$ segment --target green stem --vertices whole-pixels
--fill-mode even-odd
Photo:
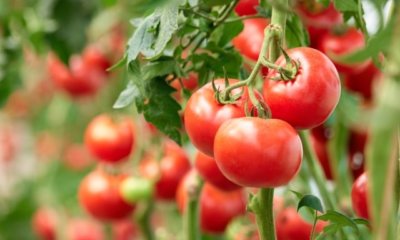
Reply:
[[[335,205],[326,187],[326,182],[327,182],[320,166],[316,157],[316,155],[311,146],[310,143],[308,135],[309,134],[305,131],[300,131],[299,133],[302,143],[304,152],[304,156],[306,163],[311,175],[316,183],[318,190],[321,195],[322,198],[325,205],[328,209],[335,209]]]
[[[197,178],[197,180],[194,184],[189,186],[188,189],[188,200],[185,211],[184,219],[184,223],[185,235],[187,240],[199,240],[201,239],[201,235],[199,219],[199,207],[200,195],[202,187],[203,181],[202,183],[201,179]]]
[[[145,208],[138,218],[137,222],[140,228],[145,240],[155,240],[154,232],[151,226],[151,217],[154,207],[154,203],[151,199],[149,202],[145,203],[146,204]]]
[[[273,200],[274,190],[273,188],[269,189],[261,188],[257,194],[257,195],[253,197],[249,205],[250,210],[254,213],[256,217],[256,221],[258,228],[260,240],[275,240],[276,238],[275,233],[275,229],[273,211]]]
[[[284,45],[283,44],[285,36],[285,31],[286,21],[287,15],[285,10],[283,9],[286,9],[288,5],[288,0],[281,0],[281,4],[282,8],[274,7],[273,7],[271,19],[271,28],[276,28],[274,27],[280,28],[279,35],[275,35],[274,40],[271,45],[270,48],[268,60],[272,62],[275,62],[278,57],[279,57],[281,52],[280,47]]]

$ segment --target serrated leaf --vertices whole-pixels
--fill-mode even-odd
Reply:
[[[332,210],[328,210],[327,213],[324,214],[317,217],[319,220],[328,221],[332,223],[332,224],[336,224],[340,226],[341,227],[350,227],[356,231],[357,232],[359,232],[359,230],[355,222],[350,218],[338,212]]]
[[[358,11],[358,7],[356,2],[353,0],[334,0],[334,5],[336,9],[342,12],[346,11],[350,11],[354,12]]]
[[[322,204],[319,198],[313,195],[304,195],[301,199],[298,204],[297,211],[298,211],[303,207],[308,207],[317,211],[322,212],[323,212],[323,209]]]
[[[126,107],[132,103],[134,102],[135,98],[137,98],[140,94],[140,92],[137,86],[136,86],[130,81],[126,87],[120,94],[113,106],[114,109],[120,109]]]
[[[178,66],[177,67],[177,63],[174,59],[170,58],[163,61],[151,62],[144,66],[142,70],[144,74],[143,74],[145,79],[150,79],[156,77],[170,74],[174,73],[174,72]]]

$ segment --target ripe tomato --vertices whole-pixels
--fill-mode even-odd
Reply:
[[[221,124],[228,119],[241,117],[245,116],[245,106],[246,100],[243,96],[238,100],[236,104],[230,104],[224,105],[217,102],[211,83],[208,83],[201,88],[194,92],[187,103],[184,113],[184,123],[188,136],[195,147],[202,152],[210,156],[213,156],[213,152],[214,138],[217,131]],[[215,82],[216,87],[221,90],[224,89],[224,79],[217,79]],[[233,91],[232,94],[238,94],[244,88],[238,88]],[[239,81],[236,80],[230,80],[230,85]],[[207,126],[207,128],[203,127]]]
[[[156,180],[155,188],[156,198],[164,200],[173,200],[175,197],[177,188],[179,183],[185,174],[190,170],[191,166],[188,158],[184,150],[171,140],[167,140],[164,144],[163,156],[159,161],[153,156],[148,157],[144,159],[140,162],[139,170],[141,174],[145,177]]]
[[[353,184],[351,193],[352,205],[354,210],[357,215],[363,218],[368,219],[369,219],[368,198],[368,184],[367,186],[368,179],[366,173],[363,173],[363,174],[359,176]]]
[[[299,69],[293,80],[272,80],[272,78],[279,77],[279,73],[275,70],[271,70],[265,80],[263,88],[263,94],[265,101],[270,108],[273,118],[277,118],[286,121],[296,128],[301,129],[312,128],[322,124],[330,115],[334,110],[339,100],[341,87],[339,76],[333,63],[322,53],[315,49],[304,47],[289,49],[287,52],[291,59],[299,62]],[[278,58],[275,64],[279,66],[285,66],[285,58],[282,56]]]
[[[128,176],[124,175],[110,175],[100,170],[95,170],[84,178],[79,187],[79,200],[81,205],[94,217],[100,220],[108,220],[110,221],[122,219],[130,215],[136,206],[129,204],[122,199],[120,192],[120,188],[121,182]]]
[[[114,163],[126,159],[131,153],[135,143],[134,128],[132,121],[128,118],[121,120],[118,124],[114,122],[110,116],[104,114],[96,117],[90,122],[85,132],[85,144],[92,154],[102,161]]]
[[[330,164],[328,149],[328,141],[326,140],[322,140],[317,137],[314,136],[314,134],[311,134],[311,141],[312,147],[313,147],[324,172],[327,179],[331,180],[334,178],[333,177]]]
[[[239,190],[226,192],[220,190],[214,187],[210,184],[206,182],[204,185],[200,195],[200,222],[201,230],[206,233],[217,234],[223,233],[230,221],[236,217],[245,213],[246,202],[246,198],[243,190]],[[180,212],[183,213],[188,199],[187,193],[191,183],[192,183],[195,176],[195,171],[190,171],[182,180],[178,188],[176,199]]]
[[[105,55],[100,50],[100,49],[94,46],[90,46],[86,47],[82,55],[83,60],[88,68],[98,69],[99,70],[105,74],[107,74],[107,70],[111,65],[111,63]]]
[[[173,93],[173,95],[177,101],[180,101],[181,99],[181,95],[182,85],[183,85],[184,88],[191,91],[195,90],[198,86],[198,78],[196,74],[192,73],[190,73],[188,77],[188,78],[181,79],[182,83],[183,84],[180,83],[179,79],[177,79],[173,80],[170,84],[175,90],[176,88],[176,92]]]
[[[259,0],[240,0],[238,4],[237,4],[235,8],[235,12],[240,16],[257,14],[257,10],[256,8],[259,4]]]
[[[348,75],[344,76],[344,83],[347,89],[351,90],[353,92],[361,94],[361,95],[364,99],[368,101],[372,100],[373,94],[373,89],[374,85],[378,82],[381,76],[381,74],[380,70],[376,67],[372,61],[370,61],[365,69],[358,73]]]
[[[304,2],[297,5],[297,12],[301,19],[302,19],[308,30],[310,37],[311,46],[317,46],[320,38],[334,27],[338,25],[342,24],[343,21],[342,14],[334,8],[334,6],[331,2],[328,7],[324,8],[324,6],[317,2],[310,2],[304,3]]]
[[[67,226],[66,232],[67,238],[69,240],[101,240],[105,239],[102,227],[100,224],[91,220],[83,219],[73,219],[75,220],[70,220],[70,221]]]
[[[296,174],[300,168],[302,157],[302,146],[301,141],[295,129],[287,123],[278,119],[265,119],[250,117],[245,117],[226,121],[219,129],[215,138],[214,149],[215,159],[218,166],[222,173],[231,181],[239,185],[247,187],[263,187],[268,188],[286,185]]]
[[[365,148],[368,136],[366,132],[358,132],[352,131],[351,130],[348,144],[349,156],[349,167],[352,173],[354,179],[358,178],[364,171],[365,155]]]
[[[325,53],[329,57],[331,58],[339,72],[347,74],[356,74],[361,71],[365,69],[368,65],[370,60],[365,61],[360,63],[348,64],[335,60],[335,58],[353,53],[365,47],[365,42],[364,35],[358,30],[354,27],[349,27],[344,33],[337,35],[332,32],[328,32],[324,35],[322,37],[319,43],[318,49]]]
[[[195,168],[204,179],[205,180],[214,186],[222,190],[226,191],[230,191],[235,190],[240,188],[241,187],[237,185],[226,178],[222,173],[218,167],[214,159],[215,158],[213,158],[198,151],[195,158]]]
[[[247,19],[243,21],[244,27],[242,31],[239,35],[234,38],[232,42],[234,47],[243,55],[248,58],[252,60],[257,61],[261,50],[264,37],[264,30],[269,24],[268,20],[263,18],[256,18],[254,19]]]
[[[41,238],[39,239],[48,240],[54,240],[56,239],[57,217],[56,213],[52,210],[47,208],[38,208],[34,214],[32,222],[34,232]]]
[[[113,233],[113,240],[128,240],[137,239],[139,234],[138,233],[139,230],[138,229],[131,219],[127,219],[125,220],[124,220],[114,223],[112,227]]]
[[[292,207],[288,207],[282,211],[277,215],[276,222],[276,231],[278,240],[309,240],[312,230],[312,224],[305,221],[296,210],[296,209]],[[317,221],[315,232],[316,233],[322,232],[323,228],[328,224],[322,221]]]

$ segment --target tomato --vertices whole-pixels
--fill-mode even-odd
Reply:
[[[65,149],[64,154],[63,161],[64,159],[64,164],[71,169],[77,171],[83,170],[84,169],[91,165],[93,162],[89,152],[88,151],[83,145],[79,144],[71,144]]]
[[[8,162],[12,160],[16,156],[17,152],[17,141],[14,131],[13,127],[3,126],[0,125],[0,163],[3,162]]]
[[[257,10],[256,8],[259,4],[259,0],[240,0],[236,6],[235,8],[235,12],[240,16],[248,15],[252,15],[257,14]]]
[[[310,37],[311,46],[317,46],[321,37],[329,31],[334,27],[338,25],[342,24],[343,21],[342,14],[334,8],[334,6],[331,2],[328,7],[324,8],[324,6],[317,2],[310,2],[298,4],[297,7],[297,12],[301,19],[302,19],[308,30]]]
[[[47,208],[38,208],[34,214],[32,222],[34,232],[41,238],[39,239],[48,240],[54,240],[56,239],[57,217],[56,213],[51,209]]]
[[[100,220],[110,221],[123,219],[130,215],[136,206],[129,204],[122,199],[120,192],[120,188],[121,182],[128,176],[124,175],[110,175],[100,170],[95,170],[84,178],[79,187],[79,202],[92,216]]]
[[[339,76],[333,63],[322,53],[315,49],[304,47],[289,49],[287,52],[291,59],[298,61],[299,65],[298,72],[292,80],[273,80],[273,78],[279,77],[279,73],[275,70],[271,70],[265,80],[263,88],[263,95],[266,103],[270,108],[272,114],[272,118],[277,118],[288,122],[294,127],[298,129],[304,129],[316,127],[326,121],[335,108],[339,100],[341,88]],[[275,64],[279,66],[285,66],[285,58],[282,56],[278,58]]]
[[[216,234],[220,234],[224,232],[227,226],[233,218],[234,218],[245,213],[246,202],[246,198],[243,190],[239,190],[226,192],[214,187],[210,184],[206,182],[204,185],[200,195],[200,222],[201,230],[206,233]],[[176,198],[179,209],[182,213],[184,212],[188,196],[186,195],[195,175],[195,171],[192,171],[187,174],[178,187]]]
[[[142,175],[148,178],[156,180],[155,188],[156,198],[164,200],[173,200],[176,194],[176,190],[180,181],[186,173],[190,170],[191,166],[189,160],[185,151],[174,142],[170,140],[166,140],[164,144],[163,148],[163,156],[159,161],[153,156],[143,159],[140,163],[139,170]]]
[[[350,135],[348,144],[349,156],[349,167],[352,173],[354,180],[364,172],[365,158],[365,148],[368,136],[366,132],[360,132],[350,131]]]
[[[170,84],[175,90],[176,88],[176,92],[173,93],[173,95],[179,102],[181,99],[181,94],[182,86],[183,84],[183,88],[191,91],[195,90],[198,86],[198,78],[196,74],[192,73],[190,73],[188,77],[189,78],[182,78],[180,83],[179,79],[174,79]]]
[[[243,55],[248,58],[254,61],[257,61],[261,50],[264,38],[264,30],[269,24],[268,20],[263,18],[256,18],[252,19],[247,19],[243,21],[244,27],[241,33],[233,39],[232,43],[235,48]],[[262,72],[265,76],[268,72],[268,69],[263,67]]]
[[[265,119],[250,117],[244,117],[230,120],[225,122],[219,129],[215,138],[214,149],[215,159],[218,166],[222,173],[231,181],[239,185],[247,187],[258,187],[271,188],[286,185],[297,173],[300,168],[302,157],[302,146],[301,141],[295,129],[287,123],[278,119]]]
[[[103,114],[96,117],[90,122],[85,132],[85,144],[92,154],[102,161],[114,163],[126,159],[131,153],[135,143],[134,129],[132,121],[128,118],[123,119],[117,123],[114,122],[112,118],[108,115]]]
[[[215,161],[214,158],[211,157],[200,152],[197,152],[195,159],[195,168],[204,179],[205,180],[214,186],[222,190],[226,191],[230,191],[235,190],[240,188],[241,187],[237,185],[229,180],[222,174]]]
[[[112,227],[113,235],[113,240],[128,240],[137,239],[139,234],[138,235],[138,231],[139,231],[137,227],[133,222],[133,220],[129,219],[125,219],[127,220],[124,220],[114,223]]]
[[[344,33],[338,34],[331,32],[326,33],[321,39],[317,48],[329,56],[335,64],[338,71],[345,74],[355,74],[365,69],[368,65],[370,60],[358,63],[348,64],[335,60],[339,57],[343,56],[348,55],[364,48],[365,46],[365,41],[363,33],[362,33],[354,27],[349,27]]]
[[[354,210],[357,215],[368,220],[370,217],[368,205],[368,179],[366,173],[362,173],[356,180],[353,184],[351,193],[352,205]]]
[[[372,61],[370,61],[365,69],[358,73],[348,75],[344,76],[344,83],[347,89],[348,89],[353,92],[358,93],[366,100],[368,101],[372,100],[373,94],[373,88],[375,84],[379,81],[382,74],[381,74],[380,70],[376,67]]]
[[[312,230],[312,224],[307,222],[302,219],[301,215],[297,212],[295,208],[289,207],[279,213],[276,218],[276,231],[278,240],[309,240]],[[328,224],[322,221],[317,221],[315,229],[315,233],[322,232],[323,228]]]
[[[326,140],[322,140],[317,137],[314,136],[314,134],[311,134],[311,141],[312,147],[313,147],[327,179],[332,180],[333,180],[332,170],[331,170],[329,154],[328,149],[328,141]]]
[[[107,74],[107,69],[111,66],[111,62],[108,59],[100,50],[100,49],[94,46],[90,46],[86,47],[82,55],[83,60],[88,67],[88,68],[92,68],[97,69],[101,71],[105,74]]]
[[[184,125],[190,140],[197,149],[210,156],[213,156],[213,152],[214,138],[217,131],[221,124],[228,119],[241,117],[245,116],[245,105],[246,101],[245,97],[241,97],[236,104],[229,104],[225,105],[217,102],[211,83],[208,83],[201,88],[194,92],[188,101],[184,113]],[[223,79],[217,79],[215,82],[216,87],[223,91],[225,85]],[[233,91],[232,94],[240,93],[243,88],[238,88]],[[239,81],[236,80],[230,80],[230,85]]]
[[[74,220],[70,220],[67,226],[66,232],[67,238],[69,240],[101,240],[105,239],[105,238],[102,227],[100,224],[91,220],[83,219],[72,219]]]

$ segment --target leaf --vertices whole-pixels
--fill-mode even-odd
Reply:
[[[356,224],[360,225],[364,225],[368,226],[370,224],[368,220],[360,218],[354,218],[353,220]]]
[[[335,224],[341,227],[350,227],[356,231],[358,234],[359,230],[356,223],[350,218],[338,212],[332,210],[328,210],[327,213],[324,214],[317,217],[317,219],[331,222],[331,224]]]
[[[313,195],[304,195],[301,199],[298,204],[297,211],[298,211],[303,207],[308,207],[317,211],[322,212],[324,211],[322,205],[322,204],[319,198]]]
[[[304,195],[303,194],[293,190],[289,190],[293,193],[294,193],[299,200],[302,198],[303,198]]]
[[[222,24],[216,29],[213,31],[210,37],[210,41],[214,41],[217,45],[221,47],[225,47],[228,43],[230,43],[232,39],[240,33],[243,29],[243,23],[240,21],[232,21],[234,22],[230,22]]]
[[[140,94],[140,92],[137,86],[136,86],[130,81],[126,87],[120,94],[113,106],[114,109],[120,109],[126,107],[132,103],[134,102],[135,98],[137,98]]]
[[[127,59],[126,55],[116,63],[107,69],[105,70],[108,72],[114,71],[114,70],[119,68],[125,65],[127,61]]]
[[[303,46],[308,46],[309,44],[309,39],[307,31],[304,27],[301,20],[297,15],[293,14],[292,14],[288,17],[287,21],[286,30],[286,42],[288,46],[288,48],[291,48]]]
[[[144,66],[142,70],[144,78],[146,79],[150,79],[156,77],[170,74],[174,72],[178,66],[176,61],[172,58],[167,58],[167,59],[160,61],[155,62],[151,62]]]
[[[358,9],[357,3],[353,0],[334,0],[334,7],[338,10],[342,12],[347,11],[351,11],[356,12]]]

